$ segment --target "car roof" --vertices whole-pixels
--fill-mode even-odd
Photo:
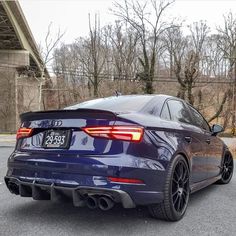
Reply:
[[[119,97],[117,98],[122,97],[138,97],[149,96],[155,98],[153,97],[160,98],[167,98],[165,99],[170,98],[174,98],[173,96],[162,94],[134,94],[130,95],[126,95],[112,96],[111,96],[107,98]]]
[[[80,103],[64,108],[65,109],[75,110],[80,109],[86,108],[87,109],[93,109],[106,110],[118,113],[135,112],[139,112],[150,113],[154,108],[160,110],[162,106],[166,99],[170,98],[172,97],[168,95],[158,94],[145,94],[141,95],[137,94],[133,94],[135,95],[124,95],[101,98],[90,100]]]

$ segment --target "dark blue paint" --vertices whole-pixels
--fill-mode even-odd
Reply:
[[[164,120],[160,118],[161,109],[166,99],[172,98],[168,96],[161,95],[153,97],[149,103],[138,112],[122,113],[117,114],[116,117],[107,115],[105,118],[100,114],[96,118],[96,114],[91,118],[88,113],[76,117],[76,110],[73,114],[73,118],[68,118],[70,113],[66,113],[66,118],[63,118],[63,112],[60,111],[59,116],[62,123],[61,128],[69,128],[73,131],[69,150],[46,150],[41,147],[44,130],[55,128],[49,114],[47,119],[39,118],[42,120],[37,120],[37,116],[30,120],[30,115],[23,119],[22,127],[27,127],[34,128],[36,132],[33,137],[22,139],[17,142],[16,148],[9,158],[8,165],[7,177],[14,177],[20,180],[30,181],[37,180],[45,183],[70,184],[74,186],[78,186],[101,187],[109,189],[117,189],[122,190],[129,194],[136,205],[146,205],[152,203],[157,203],[163,200],[163,191],[168,167],[170,163],[177,154],[181,154],[185,156],[188,162],[191,174],[190,185],[197,183],[211,177],[220,175],[220,168],[223,152],[226,147],[220,139],[193,125]],[[127,142],[93,138],[83,132],[80,128],[89,125],[131,125],[136,124],[144,127],[145,131],[143,139],[140,143],[133,143]],[[123,184],[111,183],[107,179],[108,176],[139,179],[144,181],[145,185]],[[191,136],[191,144],[185,141],[185,136]],[[204,140],[208,138],[212,140],[209,146]],[[55,111],[53,117],[55,120]]]

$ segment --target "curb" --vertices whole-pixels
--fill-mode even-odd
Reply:
[[[15,146],[16,145],[9,146],[11,145],[0,145],[0,148],[14,148]]]

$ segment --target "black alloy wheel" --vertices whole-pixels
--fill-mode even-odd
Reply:
[[[177,155],[170,164],[168,171],[164,192],[164,201],[157,204],[153,204],[149,206],[149,211],[152,216],[156,218],[165,220],[170,221],[177,221],[181,219],[184,215],[186,211],[189,199],[190,192],[189,183],[189,168],[186,159],[181,155]]]
[[[183,160],[182,160],[178,162],[175,168],[175,169],[172,180],[172,202],[174,207],[177,212],[182,213],[182,211],[184,211],[188,202],[189,194],[189,177],[188,168]]]
[[[230,152],[226,152],[223,160],[222,168],[221,179],[216,183],[225,184],[229,183],[231,179],[233,174],[234,164],[233,158],[231,153]]]

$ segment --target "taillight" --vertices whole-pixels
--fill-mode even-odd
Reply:
[[[136,142],[140,142],[142,138],[143,134],[143,127],[127,126],[96,126],[92,127],[85,127],[81,129],[86,132],[88,134],[93,137],[97,137],[110,139],[119,140],[129,141]]]
[[[17,132],[16,138],[18,139],[28,137],[30,137],[33,131],[33,129],[31,128],[19,128]]]
[[[138,179],[125,178],[115,177],[108,177],[108,180],[111,182],[119,183],[134,184],[144,184],[144,182],[142,180]]]

